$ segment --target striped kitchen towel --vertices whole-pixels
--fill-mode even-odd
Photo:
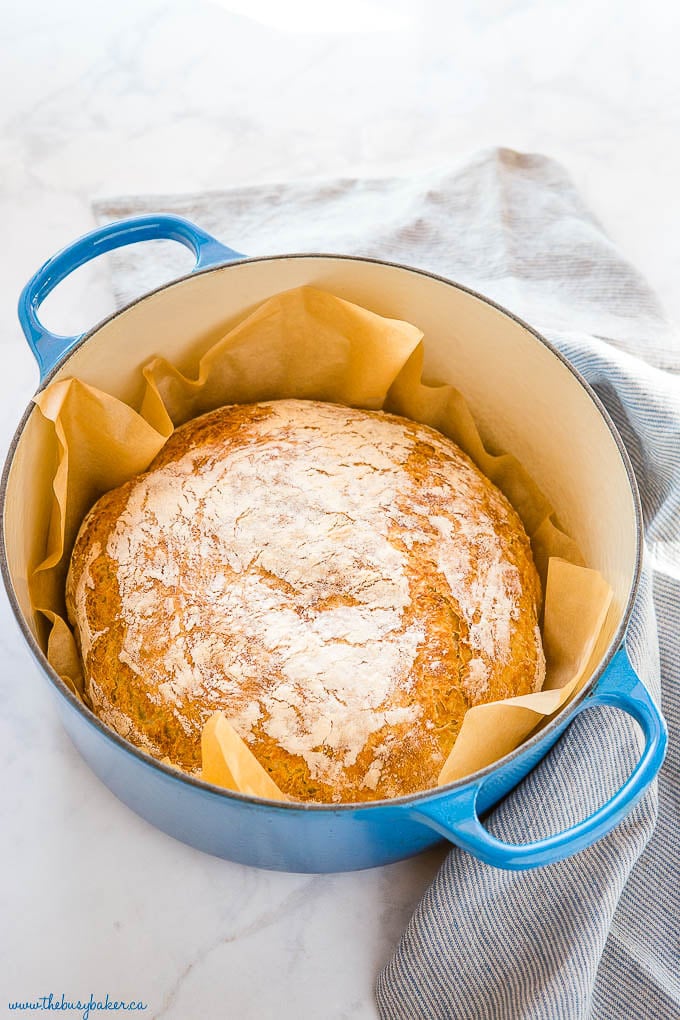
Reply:
[[[640,275],[624,260],[585,207],[561,166],[546,157],[492,148],[457,166],[407,179],[350,179],[254,186],[206,195],[110,200],[94,206],[100,221],[143,212],[174,211],[188,216],[226,242],[254,255],[291,251],[338,251],[386,258],[438,272],[485,293],[535,326],[561,349],[592,384],[612,416],[631,455],[642,496],[647,548],[645,571],[627,641],[632,662],[652,692],[661,699],[670,730],[669,752],[658,782],[632,814],[611,835],[570,860],[531,872],[501,872],[453,848],[414,914],[391,959],[377,978],[377,1008],[383,1020],[462,1019],[653,1020],[680,1017],[680,779],[676,737],[680,721],[680,339]],[[601,708],[581,714],[550,754],[490,817],[488,825],[496,835],[516,842],[545,835],[592,811],[622,783],[641,752],[635,726],[619,711]],[[113,254],[118,301],[124,303],[185,268],[175,246],[165,246],[150,275],[149,261],[139,264],[123,251]]]

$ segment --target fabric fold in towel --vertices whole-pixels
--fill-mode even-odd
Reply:
[[[653,694],[662,697],[671,739],[658,784],[612,834],[570,860],[531,872],[500,872],[453,848],[377,981],[377,1007],[384,1020],[427,1018],[578,1020],[680,1016],[680,982],[677,978],[680,852],[678,842],[680,766],[674,744],[680,720],[678,635],[680,631],[680,340],[643,278],[626,262],[590,214],[561,165],[547,158],[500,148],[486,150],[455,166],[409,178],[349,179],[258,185],[200,195],[122,198],[95,203],[99,223],[145,212],[174,212],[188,217],[229,245],[255,256],[298,251],[337,252],[383,258],[436,272],[479,290],[531,323],[571,359],[602,399],[628,447],[641,491],[647,546],[644,574],[627,640],[631,661]],[[565,827],[594,810],[622,784],[641,753],[637,728],[624,713],[599,708],[580,715],[548,756],[488,818],[489,829],[502,838],[523,842]],[[126,249],[111,254],[116,298],[121,305],[191,267],[179,246],[161,242],[153,270]]]

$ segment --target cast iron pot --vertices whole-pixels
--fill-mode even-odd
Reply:
[[[526,869],[554,862],[581,850],[611,830],[636,804],[660,768],[667,740],[663,718],[629,662],[623,641],[639,579],[642,539],[639,499],[629,458],[606,411],[576,370],[537,332],[481,295],[436,275],[381,260],[311,253],[247,259],[180,217],[160,215],[133,218],[96,229],[49,260],[30,280],[19,299],[21,325],[40,368],[40,388],[58,378],[77,377],[135,405],[140,395],[139,367],[157,353],[172,361],[192,339],[206,347],[258,304],[274,294],[302,284],[315,285],[385,315],[417,323],[426,336],[425,378],[451,380],[463,392],[486,441],[513,452],[546,494],[591,565],[601,571],[613,588],[614,602],[600,647],[601,660],[585,688],[550,724],[496,764],[447,786],[389,801],[343,806],[271,802],[227,791],[169,769],[111,731],[67,689],[47,660],[27,590],[32,515],[31,478],[40,433],[36,407],[29,405],[12,441],[2,477],[2,571],[10,602],[27,643],[56,696],[58,711],[71,740],[99,777],[126,804],[166,833],[209,853],[258,867],[304,872],[326,872],[359,869],[395,862],[432,846],[443,837],[497,868]],[[638,720],[646,742],[636,768],[615,795],[584,821],[539,841],[514,846],[492,837],[479,819],[515,786],[546,754],[577,714],[599,705],[615,706]],[[179,241],[194,251],[197,262],[192,273],[143,297],[79,337],[58,337],[44,328],[36,315],[42,301],[70,272],[101,253],[135,242],[163,238]]]

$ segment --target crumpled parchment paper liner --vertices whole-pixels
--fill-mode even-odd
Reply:
[[[53,474],[50,478],[39,473],[37,485],[50,485],[53,491],[45,533],[46,539],[43,558],[30,577],[31,599],[52,625],[48,636],[47,655],[50,662],[75,694],[83,695],[83,683],[81,663],[72,633],[65,619],[64,590],[69,561],[63,550],[70,551],[82,519],[99,496],[122,483],[145,468],[162,447],[167,437],[160,434],[132,409],[115,398],[73,379],[55,382],[33,398],[44,418],[53,424],[52,445]]]
[[[541,692],[503,700],[473,707],[467,711],[457,739],[439,777],[439,785],[444,785],[493,763],[514,749],[542,722],[555,715],[582,686],[592,670],[591,657],[611,603],[612,591],[599,572],[553,557],[549,561],[542,635],[547,668],[545,682]]]
[[[233,728],[223,712],[215,712],[204,725],[201,738],[202,760],[202,778],[207,782],[243,793],[275,800],[289,800],[261,765],[246,744]]]
[[[43,466],[36,479],[38,505],[44,508],[34,540],[35,557],[29,585],[33,606],[46,622],[46,652],[50,662],[72,691],[84,698],[82,671],[75,639],[65,617],[64,586],[72,547],[82,518],[100,495],[146,469],[177,425],[223,404],[290,397],[318,399],[371,409],[383,408],[438,428],[457,442],[513,503],[525,525],[545,590],[543,633],[549,672],[543,692],[470,709],[439,779],[441,784],[476,770],[512,750],[540,723],[560,708],[586,680],[596,663],[592,656],[611,597],[609,586],[597,572],[586,569],[576,544],[560,530],[553,508],[511,454],[486,449],[463,397],[450,384],[426,385],[421,378],[423,356],[422,333],[415,325],[383,317],[313,287],[302,287],[271,297],[205,352],[195,352],[190,336],[181,365],[157,357],[138,366],[146,385],[138,410],[76,379],[57,380],[36,396],[45,435]],[[222,712],[205,725],[202,743],[204,778],[219,785],[271,799],[285,798]]]
[[[545,591],[548,561],[551,556],[558,556],[580,565],[585,564],[577,544],[559,528],[554,511],[543,494],[514,456],[507,453],[493,453],[485,446],[466,402],[461,394],[450,385],[425,385],[422,380],[424,349],[421,343],[415,349],[388,392],[384,409],[430,426],[446,434],[461,447],[489,479],[501,489],[518,513],[531,540],[533,556]]]
[[[388,389],[424,334],[410,323],[388,319],[315,288],[305,287],[289,291],[265,302],[212,347],[198,360],[193,378],[161,357],[153,360],[143,369],[147,387],[139,412],[162,432],[226,403],[246,403],[282,397],[320,400],[369,409],[381,409]]]

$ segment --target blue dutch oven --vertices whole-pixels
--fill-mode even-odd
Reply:
[[[250,310],[275,293],[304,284],[322,287],[383,314],[416,323],[425,333],[425,378],[452,381],[463,392],[487,443],[514,452],[557,509],[562,524],[580,545],[588,564],[598,569],[613,587],[614,597],[593,675],[579,695],[540,731],[499,762],[450,785],[388,801],[343,806],[270,802],[218,788],[162,765],[107,728],[62,682],[46,659],[44,626],[31,607],[26,579],[43,554],[45,536],[37,535],[31,482],[44,437],[36,407],[29,405],[17,430],[6,460],[2,484],[2,572],[12,607],[27,643],[56,696],[59,715],[75,746],[104,783],[125,803],[160,829],[201,850],[253,866],[299,872],[326,872],[359,869],[390,863],[429,848],[443,837],[493,866],[510,869],[536,868],[575,853],[609,832],[637,803],[660,768],[667,740],[663,718],[628,660],[624,639],[639,578],[642,540],[639,499],[630,462],[616,430],[594,393],[561,354],[526,324],[479,294],[433,274],[380,260],[310,253],[247,259],[180,217],[161,215],[134,218],[97,229],[47,261],[26,285],[19,303],[20,322],[40,368],[40,388],[59,378],[78,377],[136,406],[141,394],[139,367],[157,353],[176,361],[191,343],[207,347]],[[541,760],[579,713],[600,705],[614,706],[638,720],[646,742],[637,765],[618,792],[592,815],[569,829],[534,842],[514,846],[494,838],[479,820]],[[41,302],[70,272],[100,254],[134,242],[170,238],[192,249],[197,259],[192,273],[143,297],[81,336],[61,337],[46,330],[37,316]]]

